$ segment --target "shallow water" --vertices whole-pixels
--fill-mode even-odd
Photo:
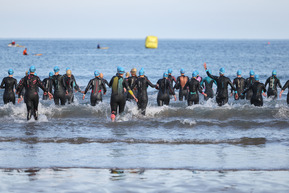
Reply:
[[[27,188],[27,192],[45,191],[50,192],[60,188],[64,192],[186,192],[193,190],[197,192],[273,192],[288,192],[289,162],[289,108],[286,102],[287,91],[283,93],[283,98],[278,100],[264,99],[264,107],[252,107],[248,101],[234,101],[231,97],[228,104],[219,108],[214,100],[204,101],[201,96],[201,104],[190,107],[184,102],[171,101],[170,106],[158,107],[156,103],[157,91],[149,87],[149,103],[145,117],[140,114],[134,102],[128,102],[124,114],[118,117],[116,122],[110,123],[110,89],[102,103],[95,107],[89,106],[89,93],[84,101],[78,92],[75,96],[75,103],[62,107],[55,106],[52,101],[40,101],[39,110],[40,116],[38,121],[26,121],[26,108],[24,104],[6,105],[0,100],[0,178],[0,192],[10,191],[21,192],[21,187]],[[30,65],[34,64],[41,79],[45,78],[55,65],[59,65],[63,74],[66,67],[70,67],[79,85],[83,90],[96,69],[100,70],[108,81],[115,74],[117,65],[123,65],[128,72],[131,67],[144,67],[147,75],[154,84],[168,67],[174,68],[173,75],[178,76],[179,67],[185,68],[188,75],[197,68],[201,75],[205,75],[202,65],[205,60],[214,73],[222,65],[226,70],[227,75],[232,79],[239,68],[243,71],[245,78],[251,69],[261,76],[263,82],[271,73],[272,69],[276,69],[283,85],[287,80],[289,57],[289,41],[275,40],[268,46],[267,41],[191,40],[162,40],[158,50],[144,50],[143,40],[102,40],[102,46],[110,46],[108,50],[96,50],[97,41],[91,40],[18,40],[17,43],[27,46],[30,53],[42,53],[42,56],[21,56],[22,48],[7,48],[8,40],[0,40],[0,64],[2,68],[0,75],[4,77],[10,67],[14,68],[15,77],[19,80]],[[109,168],[123,168],[124,173],[111,175]],[[140,174],[130,173],[131,169],[146,171]],[[4,91],[0,90],[1,99]]]
[[[8,192],[12,190],[15,192],[48,192],[52,191],[61,192],[260,192],[264,193],[277,192],[288,192],[288,171],[207,171],[185,170],[156,170],[134,169],[115,169],[111,170],[107,169],[77,168],[57,168],[45,169],[34,168],[30,169],[1,169],[0,174],[1,180],[3,185],[0,188],[0,192]]]

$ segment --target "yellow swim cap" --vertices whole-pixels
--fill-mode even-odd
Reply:
[[[132,75],[136,75],[137,71],[137,69],[136,68],[132,68],[130,72],[131,72]]]
[[[72,74],[71,70],[67,70],[66,73],[67,75],[71,75]]]

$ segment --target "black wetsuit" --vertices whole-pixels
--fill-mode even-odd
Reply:
[[[245,89],[246,81],[243,77],[236,77],[233,81],[233,86],[234,84],[237,91],[238,97],[237,99],[234,97],[235,99],[236,100],[241,99],[245,99],[245,95],[241,95]],[[236,94],[234,91],[234,95],[235,97],[236,95]],[[233,90],[230,91],[233,93]]]
[[[255,78],[254,77],[250,77],[246,79],[245,84],[245,89],[248,89],[252,84],[253,86],[254,81],[255,83]],[[253,92],[250,88],[246,93],[246,100],[251,100],[252,94],[253,96]]]
[[[194,104],[199,104],[199,99],[198,90],[201,94],[202,93],[202,89],[200,85],[200,82],[194,78],[192,78],[186,83],[185,87],[188,87],[189,88],[189,92],[187,102],[188,102],[188,106],[190,106]]]
[[[127,82],[123,77],[116,75],[117,76],[113,76],[111,80],[110,79],[109,87],[112,87],[111,100],[110,99],[111,110],[111,114],[117,115],[117,108],[119,108],[119,114],[121,114],[124,110],[126,102],[126,96],[124,91],[124,87],[127,91],[131,91],[131,89],[129,87]]]
[[[102,90],[105,95],[106,91],[106,87],[104,81],[103,83],[103,79],[98,78],[100,77],[95,77],[95,78],[90,80],[84,92],[85,95],[87,93],[89,89],[92,89],[90,97],[90,102],[92,106],[94,106],[100,102],[102,102]]]
[[[217,85],[217,89],[216,102],[217,102],[220,107],[228,102],[228,85],[230,85],[233,90],[236,90],[229,78],[224,76],[214,76],[209,73],[209,71],[206,71],[208,76],[214,80],[216,81]]]
[[[157,83],[158,85],[159,93],[158,91],[157,102],[158,106],[169,105],[170,99],[170,94],[171,92],[174,96],[175,94],[173,88],[169,79],[163,78],[164,79],[159,79]]]
[[[137,79],[139,77],[135,76],[131,76],[127,78],[128,85],[132,90],[134,95],[137,96],[137,89],[133,89],[132,86]],[[131,100],[134,99],[132,95],[129,93],[127,93],[127,100]]]
[[[17,80],[15,78],[11,77],[7,77],[3,78],[0,88],[5,88],[4,95],[3,93],[3,98],[4,104],[6,104],[10,102],[13,102],[11,103],[15,104],[15,94],[13,89],[16,89],[17,85]]]
[[[266,89],[263,83],[258,82],[254,82],[253,85],[252,85],[243,92],[244,95],[248,90],[252,89],[253,94],[251,98],[251,104],[254,104],[256,106],[263,106],[263,101],[262,92],[266,92]]]
[[[51,77],[47,77],[49,78],[45,78],[42,82],[43,82],[43,84],[48,91],[48,92],[52,93],[52,89],[53,81]],[[46,93],[46,95],[43,94],[43,100],[47,100],[49,97]]]
[[[280,81],[277,77],[273,76],[272,76],[268,78],[265,83],[265,87],[266,89],[268,83],[269,85],[268,91],[267,93],[267,97],[274,96],[273,98],[276,99],[277,97],[277,86],[279,86],[279,88],[282,88]]]
[[[145,115],[145,113],[148,101],[148,99],[147,90],[148,86],[154,87],[153,88],[157,86],[153,84],[145,77],[139,77],[133,84],[131,88],[133,89],[136,85],[137,91],[137,95],[138,103],[137,101],[138,109],[140,109],[142,114]]]
[[[103,78],[101,79],[108,87],[109,84],[107,80]]]
[[[170,96],[171,95],[175,95],[174,88],[173,82],[174,84],[174,81],[176,85],[176,78],[174,76],[170,75],[168,75],[168,79],[171,85],[172,88],[173,89],[169,91]]]
[[[24,100],[24,103],[26,103],[25,96],[25,88],[23,88],[21,92],[19,92],[19,88],[21,84],[23,84],[24,79],[26,76],[22,78],[21,79],[18,84],[16,88],[16,93],[18,93],[18,98],[22,98],[20,97],[22,96]]]
[[[61,103],[61,105],[65,105],[66,99],[66,89],[64,84],[63,77],[62,75],[53,75],[52,78],[53,81],[54,95],[53,94],[55,105],[59,105],[59,100]]]
[[[289,79],[282,88],[282,90],[284,90],[289,87]],[[287,104],[289,104],[289,91],[288,89],[287,98]]]
[[[32,114],[33,115],[36,121],[38,118],[38,106],[39,100],[38,91],[38,87],[40,87],[44,92],[48,92],[48,90],[46,89],[41,81],[38,76],[33,76],[35,75],[31,74],[27,76],[26,76],[19,86],[19,92],[21,92],[24,87],[25,89],[25,96],[27,111],[27,120],[31,119]]]
[[[198,75],[196,79],[197,80],[201,83],[203,79],[203,78]]]
[[[75,79],[73,75],[70,76],[72,77],[68,77],[67,75],[64,75],[63,78],[65,88],[67,93],[66,95],[66,99],[68,103],[69,104],[73,103],[74,99],[74,89],[78,91],[78,92],[82,92],[81,91],[79,87],[76,83]]]
[[[187,76],[182,75],[178,77],[177,76],[177,80],[176,83],[174,87],[175,89],[179,89],[179,101],[183,101],[183,99],[184,97],[186,101],[188,97],[188,90],[186,86],[185,88],[186,83],[189,81],[189,77]]]
[[[208,95],[203,97],[205,98],[203,99],[208,100],[209,98],[213,98],[214,97],[213,84],[214,82],[216,85],[216,80],[215,82],[212,78],[208,77],[204,77],[206,78],[202,79],[201,84],[202,87],[205,88],[204,94],[205,93]]]
[[[71,74],[71,78],[74,82],[74,85],[79,88],[78,83],[77,85],[76,80],[73,74]],[[67,74],[64,74],[63,77],[64,79],[68,77]]]

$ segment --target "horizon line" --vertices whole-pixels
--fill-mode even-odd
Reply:
[[[142,38],[93,38],[71,37],[64,38],[60,37],[55,38],[51,37],[33,37],[29,38],[21,37],[14,38],[8,37],[0,37],[0,40],[145,40],[146,37]],[[289,38],[160,38],[157,36],[159,40],[289,40]]]

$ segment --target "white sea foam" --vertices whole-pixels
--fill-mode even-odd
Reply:
[[[286,120],[289,116],[289,109],[286,107],[283,107],[279,108],[279,109],[276,114],[276,115],[273,116],[276,118],[286,118]]]
[[[191,125],[195,125],[198,123],[194,120],[186,119],[182,120],[179,122],[185,125],[188,125],[193,126]]]
[[[168,112],[173,109],[174,109],[174,107],[166,106],[167,105],[161,106],[156,106],[148,105],[148,106],[146,110],[146,116],[152,118],[156,117],[157,116],[162,113],[167,112]]]

